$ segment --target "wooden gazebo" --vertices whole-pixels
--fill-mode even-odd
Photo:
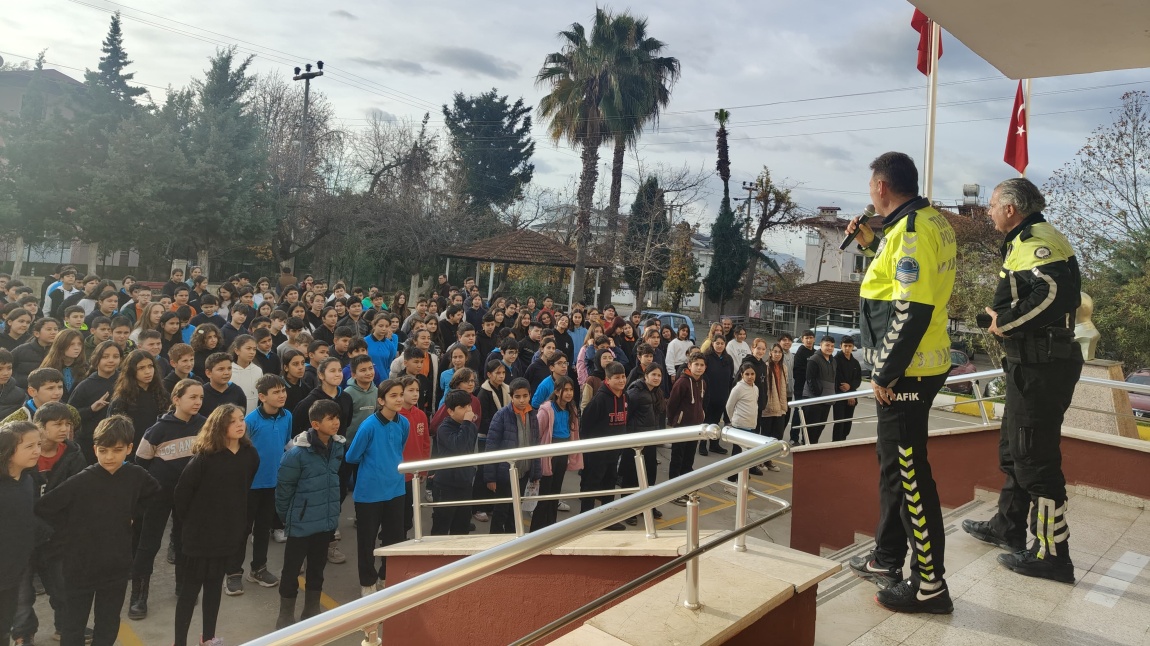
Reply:
[[[491,298],[494,286],[494,269],[496,263],[515,265],[532,265],[575,269],[576,251],[540,233],[527,229],[523,229],[449,249],[439,254],[446,259],[445,273],[449,273],[451,258],[477,261],[475,282],[479,282],[479,262],[489,262],[490,270],[487,298]],[[596,299],[598,295],[601,270],[608,264],[588,259],[585,267],[596,269]],[[570,275],[568,294],[568,309],[573,304],[574,274],[573,270]]]

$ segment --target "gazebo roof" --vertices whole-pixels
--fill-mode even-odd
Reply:
[[[540,233],[527,229],[511,232],[446,250],[440,253],[441,257],[521,265],[537,265],[559,267],[574,267],[576,251]],[[585,265],[589,268],[603,268],[608,264],[588,259]]]
[[[858,311],[860,300],[860,283],[824,280],[818,282],[801,285],[784,293],[766,296],[763,300],[768,300],[801,306],[838,309],[850,311]]]

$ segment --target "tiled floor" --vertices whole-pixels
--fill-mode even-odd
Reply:
[[[950,513],[947,518],[946,576],[956,610],[949,616],[898,615],[884,610],[873,601],[875,587],[854,577],[847,571],[820,584],[816,646],[999,646],[1032,644],[1046,646],[1150,646],[1150,508],[1107,502],[1082,495],[1072,495],[1067,519],[1071,528],[1071,552],[1076,568],[1075,586],[1024,577],[1006,570],[995,560],[1002,551],[974,540],[959,528],[964,518],[988,519],[996,506],[985,497]],[[846,562],[851,556],[871,550],[873,544],[859,543],[831,557]]]

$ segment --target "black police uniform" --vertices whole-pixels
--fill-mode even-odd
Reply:
[[[956,256],[955,236],[948,221],[922,197],[904,203],[885,219],[881,243],[877,239],[863,252],[874,257],[861,286],[862,325],[860,342],[865,359],[874,366],[872,382],[895,391],[890,405],[879,405],[877,448],[879,463],[880,513],[874,554],[851,560],[851,567],[857,574],[889,588],[880,591],[876,600],[889,609],[903,611],[951,612],[952,606],[944,580],[945,535],[939,499],[927,453],[928,422],[931,404],[946,378],[950,368],[947,305],[955,282]],[[902,564],[909,549],[912,553],[910,578],[902,581]]]
[[[1080,304],[1081,279],[1073,248],[1063,235],[1036,212],[1008,234],[1002,248],[1004,262],[993,303],[1006,354],[1003,363],[1006,382],[1006,404],[999,445],[1000,467],[1006,477],[999,499],[998,513],[989,521],[989,529],[1003,546],[1021,548],[1025,545],[1027,521],[1036,539],[1029,549],[999,557],[1003,564],[1022,573],[1073,581],[1073,571],[1068,548],[1069,530],[1065,520],[1067,494],[1061,464],[1060,429],[1083,366],[1083,357],[1073,338],[1074,314]]]

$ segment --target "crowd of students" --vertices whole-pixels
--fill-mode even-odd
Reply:
[[[186,645],[195,604],[203,606],[199,644],[222,644],[215,630],[223,595],[243,595],[245,581],[278,589],[281,602],[276,628],[319,613],[325,564],[342,564],[340,510],[349,493],[353,499],[358,576],[363,596],[384,587],[387,560],[374,556],[375,548],[405,540],[413,524],[412,476],[397,471],[401,462],[722,421],[781,440],[795,395],[816,396],[858,387],[861,374],[848,337],[837,355],[831,338],[815,353],[812,332],[802,334],[803,347],[792,355],[789,334],[771,347],[723,319],[696,346],[686,325],[677,330],[634,312],[622,317],[612,307],[557,310],[552,299],[483,298],[471,279],[457,290],[442,276],[431,298],[408,298],[316,279],[231,277],[210,294],[202,270],[175,271],[157,292],[128,276],[117,284],[61,266],[39,297],[20,281],[0,274],[0,465],[0,624],[0,643],[31,644],[39,625],[33,606],[37,586],[49,596],[56,633],[65,646],[114,643],[126,597],[129,619],[146,618],[154,562],[171,521],[166,558],[176,571],[175,645]],[[581,512],[612,501],[611,489],[638,486],[636,461],[616,450],[525,461],[516,465],[521,490],[533,482],[541,495],[561,494],[568,471],[578,473],[581,492],[602,492],[579,500]],[[510,465],[498,463],[428,473],[430,498],[442,502],[511,497]],[[491,533],[514,533],[516,520],[509,503],[434,507],[431,534],[468,534],[487,522]],[[695,453],[727,453],[719,442],[675,444],[671,450],[670,478],[692,471]],[[531,517],[531,532],[552,524],[570,507],[558,499],[539,501]],[[655,446],[641,451],[647,485],[654,484],[658,470]],[[268,548],[271,541],[286,543],[279,576],[269,570]],[[828,411],[808,407],[810,441],[817,441]],[[305,565],[304,604],[297,617],[298,576]],[[845,439],[850,421],[835,424],[835,439]],[[851,408],[835,408],[835,419],[849,419]],[[605,529],[625,530],[637,517]]]

